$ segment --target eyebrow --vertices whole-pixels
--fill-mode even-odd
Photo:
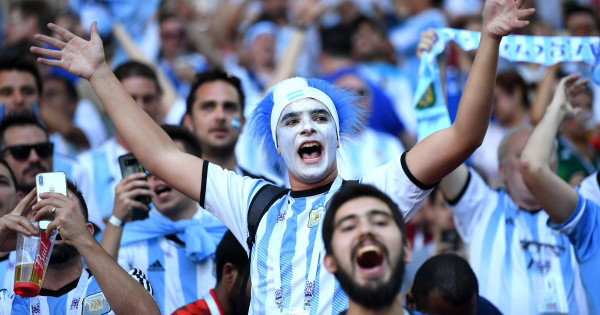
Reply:
[[[295,118],[300,116],[301,114],[302,113],[295,111],[297,112],[290,112],[284,115],[280,120],[281,121],[283,121],[289,118]]]
[[[366,215],[368,217],[372,217],[376,215],[382,215],[388,218],[392,218],[392,214],[388,211],[377,209],[370,209]],[[339,221],[335,223],[334,228],[335,228],[339,227],[342,223],[349,220],[353,220],[358,218],[358,215],[354,214],[352,214],[344,217],[339,220]]]
[[[311,116],[312,116],[316,115],[321,114],[328,116],[330,116],[330,114],[328,110],[324,109],[312,109],[314,110],[310,110],[310,112]]]
[[[0,175],[0,179],[4,179],[8,181],[10,183],[12,183],[12,181],[8,176],[1,174]]]

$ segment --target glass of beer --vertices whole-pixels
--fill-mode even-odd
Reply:
[[[45,226],[42,224],[43,229],[39,229],[40,225],[37,221],[31,221],[32,224],[38,228],[40,234],[28,236],[18,233],[17,238],[15,275],[14,288],[14,292],[21,297],[34,297],[39,295],[46,268],[48,264],[53,246],[58,233],[55,229],[48,238],[46,235]],[[45,220],[46,226],[48,222]]]

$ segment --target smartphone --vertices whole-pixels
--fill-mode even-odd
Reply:
[[[455,229],[446,229],[441,231],[441,242],[444,243],[450,244],[453,251],[455,251],[459,249],[459,245],[460,237]]]
[[[131,153],[121,155],[118,159],[121,171],[122,176],[123,178],[132,174],[137,173],[148,173],[145,169],[139,162],[135,156]],[[147,212],[142,209],[134,209],[133,216],[133,220],[137,220],[142,219],[148,216]],[[147,196],[141,196],[134,199],[146,205],[149,205],[151,201],[151,197]]]
[[[59,193],[67,196],[67,191],[66,176],[64,172],[50,172],[46,173],[40,173],[36,175],[36,181],[37,201],[40,202],[41,201],[40,194],[45,193]],[[45,230],[50,222],[54,219],[51,216],[49,217],[45,217],[39,221],[39,225],[40,229]]]
[[[67,196],[67,191],[66,176],[64,172],[49,172],[47,173],[40,173],[36,175],[37,202],[41,201],[40,194],[49,192],[54,193],[59,193]]]

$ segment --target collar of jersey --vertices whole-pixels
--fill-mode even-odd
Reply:
[[[324,185],[307,190],[296,191],[292,190],[289,195],[293,198],[298,198],[312,196],[321,194],[329,191],[333,183],[333,181],[330,182]]]

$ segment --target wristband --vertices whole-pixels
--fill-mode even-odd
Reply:
[[[108,220],[109,223],[116,227],[124,227],[125,223],[126,222],[124,222],[115,216],[113,215],[111,215],[111,216]]]

